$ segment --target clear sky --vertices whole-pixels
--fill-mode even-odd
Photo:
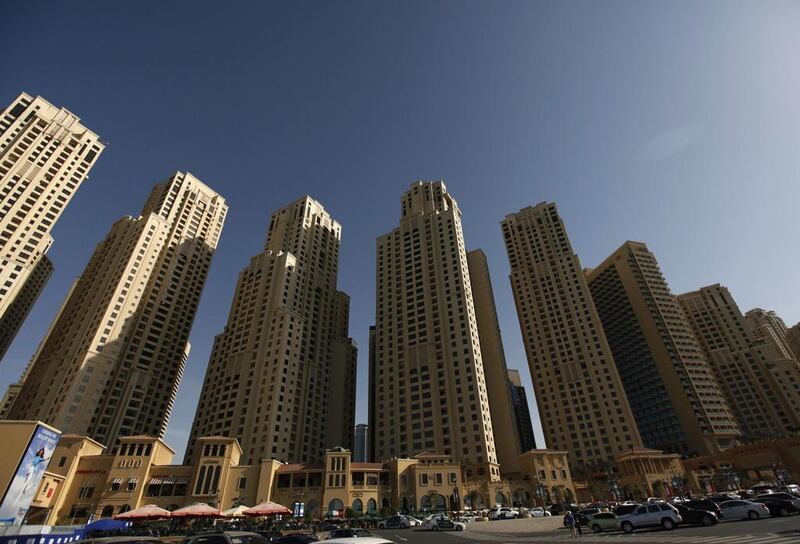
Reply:
[[[556,200],[583,266],[594,266],[628,238],[647,242],[676,293],[719,282],[729,287],[743,311],[756,306],[777,310],[791,325],[800,319],[798,202],[800,195],[800,2],[759,1],[451,2],[434,1],[238,2],[119,2],[7,0],[0,3],[0,101],[6,105],[22,90],[71,109],[109,145],[53,231],[55,273],[0,368],[0,389],[17,378],[92,251],[118,217],[138,214],[150,188],[176,170],[190,171],[225,196],[231,207],[190,338],[193,347],[166,439],[181,453],[191,424],[213,337],[224,327],[237,274],[261,248],[270,212],[306,193],[321,201],[344,227],[339,283],[352,296],[351,333],[359,344],[357,423],[367,418],[367,334],[374,315],[374,239],[398,225],[401,193],[416,179],[444,179],[462,209],[468,248],[483,248],[489,259],[509,367],[519,368],[533,398],[510,287],[499,222],[506,214],[544,200]]]

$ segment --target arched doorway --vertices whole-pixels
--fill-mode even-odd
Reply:
[[[447,503],[446,499],[443,495],[439,494],[434,497],[432,505],[433,509],[438,512],[443,512],[447,510]]]
[[[423,511],[429,511],[431,507],[431,501],[429,496],[425,495],[420,500],[420,509]]]
[[[102,509],[101,513],[101,517],[104,518],[111,517],[113,514],[113,506],[111,505],[107,505]]]
[[[352,508],[355,513],[360,514],[363,512],[363,503],[360,499],[356,498],[353,502],[352,504]]]
[[[367,512],[372,513],[376,512],[377,508],[377,503],[374,499],[370,498],[367,503]]]
[[[317,517],[317,511],[319,507],[318,503],[315,499],[311,499],[306,505],[305,510],[305,517]]]
[[[328,516],[337,517],[344,517],[344,506],[342,501],[338,499],[333,499],[329,502],[328,511]]]
[[[506,498],[504,494],[500,492],[497,492],[495,496],[495,500],[496,504],[502,506],[506,506],[507,502]]]

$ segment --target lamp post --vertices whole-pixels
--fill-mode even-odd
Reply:
[[[546,507],[545,506],[545,500],[546,486],[545,486],[540,482],[538,482],[536,487],[537,495],[539,496],[541,503],[542,508]]]

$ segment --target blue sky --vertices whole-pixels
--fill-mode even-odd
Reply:
[[[797,203],[800,199],[800,2],[579,2],[394,2],[54,2],[10,0],[0,4],[1,33],[0,100],[5,105],[24,89],[72,110],[109,145],[53,231],[56,272],[0,367],[0,389],[16,379],[94,248],[117,218],[138,213],[150,188],[175,170],[190,171],[227,197],[230,211],[192,332],[193,347],[166,439],[181,453],[184,447],[213,339],[224,327],[238,271],[261,249],[270,212],[306,193],[320,200],[344,226],[339,285],[352,296],[351,333],[362,348],[359,354],[357,421],[366,421],[367,333],[374,316],[374,239],[397,225],[401,193],[416,179],[444,179],[463,210],[465,237],[470,248],[483,248],[489,259],[509,366],[520,369],[531,386],[507,275],[509,271],[498,222],[508,213],[543,200],[556,200],[583,265],[593,267],[628,238],[647,242],[676,294],[718,281],[729,287],[743,310],[758,306],[777,310],[791,325],[800,319]]]

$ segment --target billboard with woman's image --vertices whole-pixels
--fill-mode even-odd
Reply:
[[[13,477],[0,502],[0,524],[20,525],[21,524],[34,497],[51,457],[60,437],[58,433],[40,425],[36,428]]]

